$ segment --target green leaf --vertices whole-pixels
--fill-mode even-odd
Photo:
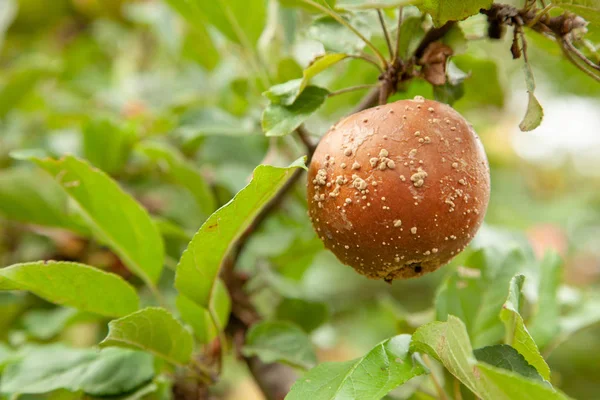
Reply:
[[[192,29],[188,30],[185,35],[182,49],[183,55],[195,61],[202,66],[211,71],[215,69],[218,64],[221,57],[218,49],[210,33],[205,25],[196,23],[192,22]],[[169,2],[173,3],[177,0],[166,0]],[[191,14],[185,14],[191,17],[194,16]]]
[[[486,9],[490,7],[493,1],[491,0],[422,0],[422,2],[416,6],[423,12],[430,14],[435,25],[438,26],[444,25],[447,21],[456,21],[463,20],[471,16],[479,13],[480,9],[484,8]]]
[[[412,55],[418,47],[421,41],[425,35],[425,31],[423,27],[424,16],[420,15],[409,15],[405,12],[403,15],[403,21],[400,30],[401,30],[400,35],[399,56],[403,59],[405,59]]]
[[[330,53],[316,57],[311,63],[303,72],[303,77],[300,79],[295,79],[272,87],[263,94],[273,103],[280,104],[286,106],[292,105],[298,98],[313,77],[342,60],[348,57],[348,55],[341,53]]]
[[[59,334],[69,322],[73,320],[78,313],[74,308],[56,308],[55,309],[45,310],[33,310],[28,312],[23,318],[22,322],[25,329],[28,332],[35,338],[43,340],[48,340]]]
[[[316,19],[310,26],[307,33],[309,37],[322,43],[326,51],[337,53],[355,54],[360,52],[365,47],[365,43],[355,34],[345,26],[341,25],[338,21],[329,16],[325,16]],[[360,15],[355,14],[351,17],[341,16],[345,19],[368,39],[371,37],[371,28]]]
[[[474,355],[478,361],[481,361],[493,366],[518,373],[523,376],[534,380],[543,381],[543,378],[533,366],[529,364],[522,354],[521,354],[514,348],[509,345],[503,344],[497,345],[489,346],[474,350]]]
[[[267,97],[272,103],[276,104],[289,105],[293,104],[299,95],[301,91],[301,87],[303,80],[302,78],[298,78],[279,84],[273,86],[263,93],[263,96]]]
[[[128,268],[151,286],[157,282],[163,267],[163,244],[160,233],[145,209],[139,204],[114,181],[103,172],[72,156],[66,156],[58,160],[50,159],[30,158],[37,164],[51,174],[73,200],[77,202],[89,227],[101,241],[105,243],[117,254]]]
[[[162,358],[171,363],[178,365],[184,365],[190,361],[193,349],[193,337],[167,310],[160,308],[145,308],[127,316],[110,322],[108,336],[100,343],[101,347],[114,346],[132,348],[145,351]]]
[[[262,117],[262,127],[266,136],[283,136],[292,132],[314,113],[323,103],[326,99],[329,93],[326,89],[314,86],[308,86],[299,96],[293,104],[289,106],[270,103],[264,111]]]
[[[266,363],[278,362],[305,369],[311,368],[317,362],[315,353],[309,338],[305,332],[296,325],[290,322],[278,321],[263,321],[251,327],[247,335],[245,344],[242,351],[247,356],[256,356]]]
[[[29,168],[14,168],[0,172],[0,214],[6,218],[32,224],[69,229],[81,233],[86,233],[87,229],[83,226],[76,216],[69,213],[67,204],[68,198],[62,189],[46,174],[38,170]]]
[[[217,328],[214,324],[209,311],[205,308],[197,304],[183,295],[179,295],[176,301],[176,305],[182,319],[193,328],[197,341],[201,344],[207,344],[214,340],[218,335]],[[217,280],[211,301],[221,329],[225,328],[227,324],[231,310],[231,300],[227,289],[221,280]]]
[[[176,182],[190,191],[196,200],[201,210],[207,215],[211,214],[216,208],[216,200],[210,187],[200,172],[193,163],[186,161],[177,149],[164,143],[152,142],[143,142],[138,145],[137,149],[157,163],[162,170]]]
[[[139,300],[134,288],[120,277],[83,264],[68,262],[48,262],[41,261],[19,264],[0,269],[0,290],[25,290],[56,304],[68,306],[105,316],[122,316],[134,311],[139,307]]]
[[[245,230],[260,211],[288,180],[293,174],[295,169],[303,166],[303,159],[299,159],[287,168],[283,168],[261,165],[255,169],[252,181],[234,197],[231,201],[211,215],[195,235],[180,259],[176,272],[175,285],[180,293],[204,308],[208,308],[210,303],[221,265],[229,251],[230,247]]]
[[[420,0],[339,0],[336,4],[336,9],[353,10],[379,9],[392,8],[414,4]]]
[[[45,393],[59,389],[66,389],[72,391],[81,391],[94,396],[111,396],[129,392],[149,381],[154,375],[154,369],[152,356],[145,353],[123,349],[105,349],[101,351],[94,349],[72,349],[60,344],[41,346],[27,351],[24,357],[8,365],[3,373],[0,385],[0,392],[4,393],[35,394]]]
[[[570,11],[578,15],[591,22],[596,24],[600,24],[600,0],[552,0],[552,4],[561,8],[565,10]]]
[[[114,174],[122,170],[126,163],[130,154],[133,144],[137,137],[135,133],[132,129],[125,127],[120,127],[108,120],[95,120],[86,124],[83,129],[83,150],[85,158],[92,164],[108,174]]]
[[[295,298],[284,298],[278,305],[275,313],[277,320],[289,321],[293,322],[299,326],[307,332],[311,332],[326,322],[329,316],[329,311],[327,306],[325,303],[309,301]]]
[[[414,360],[409,351],[410,335],[399,335],[381,342],[364,356],[355,360],[344,362],[330,362],[321,364],[311,370],[296,382],[285,400],[303,400],[307,399],[318,400],[352,399],[371,400],[379,400],[392,390],[412,378],[426,373],[423,366]]]
[[[265,26],[266,20],[266,2],[263,0],[217,0],[213,1],[195,0],[168,0],[168,3],[191,23],[196,26],[208,23],[212,25],[216,28],[230,40],[247,47],[255,47],[260,36]]]
[[[252,121],[241,120],[226,112],[218,108],[212,108],[208,107],[196,111],[187,113],[182,116],[181,127],[176,130],[177,135],[181,137],[186,146],[192,146],[198,141],[207,136],[247,136],[253,133],[258,133],[259,129],[254,127]]]
[[[457,378],[477,396],[484,400],[510,400],[514,399],[533,400],[541,399],[548,400],[558,399],[562,400],[569,398],[562,393],[552,388],[549,384],[529,379],[513,372],[498,368],[476,360],[469,339],[465,325],[457,317],[449,316],[447,322],[435,322],[429,323],[417,329],[413,336],[410,350],[428,354],[439,361]]]
[[[466,325],[471,339],[477,348],[497,342],[503,337],[504,328],[499,316],[502,306],[506,299],[512,277],[529,261],[521,250],[515,249],[506,254],[499,255],[490,248],[486,248],[475,252],[465,261],[466,268],[461,267],[451,274],[439,290],[435,300],[437,320],[445,320],[450,315],[457,315]]]
[[[556,336],[559,332],[560,306],[558,299],[558,289],[560,285],[562,274],[562,261],[560,256],[556,252],[551,252],[546,254],[540,265],[540,280],[538,290],[538,299],[536,311],[530,321],[529,326],[531,334],[540,348],[547,346]]]
[[[521,293],[525,277],[524,275],[517,275],[510,281],[508,297],[501,310],[500,317],[505,326],[506,332],[506,343],[512,346],[523,356],[526,361],[534,367],[545,380],[550,380],[550,369],[546,362],[540,353],[536,343],[531,336],[524,323],[523,319],[519,313]]]

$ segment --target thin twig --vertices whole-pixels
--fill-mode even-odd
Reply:
[[[442,400],[448,400],[448,399],[447,395],[444,390],[437,378],[433,370],[428,356],[424,354],[422,358],[424,362],[430,371],[430,376],[438,394],[439,399]]]
[[[394,61],[398,60],[399,56],[400,46],[401,33],[401,29],[403,21],[403,8],[401,5],[399,8],[399,13],[397,30],[396,39],[396,45],[394,54],[393,59]]]
[[[390,37],[384,20],[383,14],[381,11],[381,9],[377,9],[377,12],[378,16],[384,35],[387,45],[389,53],[391,59],[393,59],[394,55],[394,51],[393,51]]]
[[[586,57],[583,53],[576,48],[568,38],[564,38],[563,40],[566,47],[582,61],[586,64],[592,68],[597,70],[600,71],[600,65],[597,65]]]
[[[362,100],[353,111],[352,113],[355,113],[372,107],[376,105],[378,101],[379,97],[379,95],[381,88],[377,87],[371,90]]]
[[[368,88],[378,87],[380,85],[376,84],[366,84],[362,85],[358,85],[342,89],[329,93],[328,97],[336,96],[342,94],[343,94],[354,91],[367,89]]]
[[[348,56],[349,58],[360,59],[368,62],[376,67],[379,71],[383,73],[385,71],[384,70],[378,62],[367,54],[357,54],[355,55],[350,55]]]
[[[313,154],[316,148],[316,145],[314,144],[310,138],[310,134],[309,133],[304,126],[305,125],[300,125],[296,130],[296,132],[298,136],[305,146],[308,151],[308,152],[311,156]]]
[[[589,70],[573,57],[568,48],[565,44],[565,40],[560,38],[559,42],[563,51],[565,55],[569,60],[574,65],[579,69],[591,77],[599,82],[600,82],[600,76],[597,76],[594,72]]]
[[[315,2],[311,0],[301,0],[306,4],[311,6],[330,16],[338,22],[349,29],[361,39],[375,54],[381,62],[383,67],[387,66],[387,62],[385,58],[382,53],[378,50],[376,46],[364,36],[355,28],[347,21],[334,11]]]
[[[217,332],[219,340],[220,346],[220,350],[221,358],[219,364],[219,369],[218,371],[220,376],[224,364],[226,356],[228,352],[228,345],[227,338],[214,309],[211,305],[208,306],[210,318]]]
[[[541,19],[543,17],[555,6],[552,5],[547,5],[549,6],[544,6],[544,8],[530,21],[527,24],[528,27],[531,27],[537,24]]]

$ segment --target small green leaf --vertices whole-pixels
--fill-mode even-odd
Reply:
[[[197,304],[183,295],[179,295],[176,301],[176,305],[182,319],[192,327],[198,342],[201,344],[208,344],[218,336],[217,327],[215,327],[210,314],[207,309]],[[231,300],[224,284],[221,280],[217,280],[211,301],[221,329],[226,327],[231,309]]]
[[[293,174],[295,169],[302,167],[304,161],[300,159],[287,168],[283,168],[261,165],[255,169],[252,181],[234,197],[231,201],[211,215],[195,235],[180,259],[176,272],[175,285],[180,293],[204,308],[208,308],[221,265],[228,252],[230,247],[245,230],[260,211],[288,180]]]
[[[411,345],[411,351],[426,353],[441,362],[448,371],[457,378],[477,396],[483,400],[511,400],[515,399],[532,400],[540,399],[549,400],[560,400],[569,399],[564,394],[553,388],[546,382],[541,382],[527,378],[516,373],[495,367],[476,360],[469,339],[466,328],[460,319],[449,315],[447,322],[432,322],[422,326],[414,333]]]
[[[329,318],[329,311],[327,306],[325,303],[309,301],[295,298],[284,298],[278,305],[275,314],[278,320],[290,321],[295,323],[307,332],[311,332],[323,324]]]
[[[70,308],[58,308],[47,310],[33,310],[24,315],[22,322],[24,329],[37,339],[46,340],[50,339],[59,334],[78,313],[76,309]]]
[[[531,131],[539,126],[543,118],[543,109],[534,94],[535,88],[535,82],[532,70],[528,60],[525,60],[524,67],[525,76],[528,94],[528,104],[526,113],[523,119],[519,125],[521,131]]]
[[[285,106],[278,104],[269,104],[262,114],[262,127],[266,136],[283,136],[291,133],[297,128],[316,111],[323,104],[329,93],[326,89],[314,86],[308,86],[299,96],[293,104],[289,106]]]
[[[139,300],[134,288],[120,277],[83,264],[68,262],[41,262],[23,263],[0,269],[0,290],[26,290],[53,303],[72,307],[85,311],[107,316],[119,317],[135,311],[139,305]]]
[[[154,375],[154,369],[152,356],[146,353],[122,349],[105,349],[101,351],[94,349],[74,349],[68,348],[61,344],[48,345],[29,349],[23,358],[8,364],[3,374],[0,384],[0,392],[4,393],[25,394],[38,394],[50,392],[59,389],[66,389],[72,391],[81,391],[94,396],[111,396],[126,393],[137,388],[152,379]]]
[[[303,81],[302,77],[297,79],[293,79],[283,83],[272,86],[262,94],[266,97],[274,104],[290,105],[294,103],[300,93],[300,89]]]
[[[523,319],[519,313],[521,293],[523,285],[525,279],[524,275],[517,275],[510,281],[508,297],[501,310],[500,317],[505,326],[506,332],[506,342],[511,345],[523,356],[526,361],[534,367],[545,380],[550,380],[550,369],[546,362],[540,353],[536,343],[531,336],[524,323]]]
[[[189,363],[193,349],[193,337],[167,310],[160,308],[145,308],[122,318],[109,322],[109,335],[100,343],[101,347],[113,346],[131,348],[146,351],[164,359],[169,362],[178,365]]]
[[[344,362],[330,362],[321,364],[311,370],[296,382],[285,400],[328,400],[347,399],[378,400],[382,398],[393,389],[414,377],[425,373],[423,366],[415,360],[409,352],[410,335],[399,335],[381,342],[364,356],[355,360]]]
[[[578,15],[591,22],[596,24],[600,24],[600,0],[552,0],[552,4],[561,8],[565,10],[570,11]]]
[[[501,345],[497,345],[489,346],[474,350],[474,354],[477,360],[499,368],[515,372],[525,377],[535,380],[542,381],[544,380],[535,368],[530,364],[525,359],[517,350],[509,345],[503,344]]]
[[[103,172],[72,156],[66,156],[58,160],[51,159],[30,158],[37,164],[51,174],[73,200],[77,202],[89,227],[101,241],[106,243],[111,249],[117,253],[127,267],[151,286],[159,279],[163,266],[163,242],[157,227],[152,221],[146,210],[128,194],[114,181]]]
[[[296,325],[290,322],[278,321],[263,321],[251,327],[247,335],[243,351],[246,356],[256,356],[266,363],[280,362],[304,369],[308,369],[315,365],[317,361],[315,353],[309,338],[305,332]]]
[[[306,69],[304,69],[302,78],[293,80],[270,88],[264,95],[273,103],[289,106],[295,102],[313,77],[344,59],[348,57],[348,55],[341,53],[330,53],[316,57]]]
[[[190,162],[186,161],[182,155],[173,147],[165,143],[151,142],[144,142],[139,144],[136,148],[155,162],[163,169],[166,174],[179,184],[189,190],[196,200],[200,208],[206,215],[210,215],[216,208],[216,200],[210,187],[198,169]]]
[[[422,12],[430,14],[435,25],[438,26],[444,25],[447,21],[456,21],[463,20],[471,16],[479,13],[480,9],[486,9],[490,7],[493,1],[491,0],[422,0],[422,2],[416,5]]]
[[[119,126],[109,120],[94,120],[86,124],[83,129],[83,150],[85,158],[93,165],[99,168],[108,174],[114,174],[122,170],[126,163],[131,151],[133,143],[136,139],[136,134],[132,129]]]
[[[540,265],[540,280],[538,290],[538,301],[535,313],[529,323],[531,334],[540,348],[546,347],[556,336],[559,332],[560,306],[558,299],[558,289],[560,285],[562,274],[562,259],[556,252],[551,252],[546,254]]]

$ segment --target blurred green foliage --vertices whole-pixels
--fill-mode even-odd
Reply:
[[[155,283],[164,304],[195,331],[195,350],[210,349],[237,300],[229,298],[212,262],[210,289],[199,294],[197,285],[178,295],[173,287],[178,260],[195,233],[209,217],[227,223],[222,207],[249,183],[257,164],[285,167],[305,153],[301,142],[289,133],[303,122],[315,140],[340,118],[353,110],[369,89],[326,97],[330,93],[358,85],[378,83],[379,70],[356,55],[375,55],[362,41],[333,19],[293,1],[79,0],[4,0],[0,10],[0,267],[35,260],[78,261],[121,276],[138,290],[143,307],[158,303],[142,281]],[[409,81],[389,101],[418,95],[450,102],[473,123],[486,148],[492,172],[492,194],[484,228],[469,248],[448,266],[421,279],[388,284],[363,279],[324,250],[307,219],[304,182],[295,185],[289,196],[249,238],[236,268],[248,276],[247,286],[256,307],[268,321],[257,327],[243,352],[305,368],[317,361],[344,361],[331,367],[341,371],[390,354],[415,364],[414,376],[422,374],[422,365],[408,356],[407,335],[419,332],[421,348],[440,339],[428,323],[436,319],[462,339],[461,348],[477,349],[463,365],[484,365],[486,380],[522,378],[518,373],[533,373],[518,355],[498,345],[505,339],[505,324],[499,314],[510,292],[521,300],[515,308],[551,369],[552,385],[577,399],[595,399],[600,391],[600,325],[600,163],[597,156],[583,169],[577,163],[585,146],[600,152],[600,141],[568,128],[576,110],[546,108],[546,113],[565,113],[559,147],[582,140],[582,147],[565,158],[553,152],[541,161],[522,156],[516,136],[552,131],[547,124],[530,134],[516,131],[528,103],[521,62],[510,57],[511,34],[498,41],[481,40],[487,29],[485,17],[477,14],[459,23],[446,43],[455,50],[456,80],[449,86],[435,89],[420,77]],[[160,359],[186,363],[192,354],[192,333],[169,315],[149,318],[135,348],[147,353],[120,349],[90,350],[108,334],[107,318],[51,304],[78,305],[31,293],[0,292],[0,400],[14,392],[35,393],[49,391],[35,388],[44,379],[58,383],[44,399],[120,395],[124,398],[168,399],[175,368]],[[554,41],[527,29],[529,58],[542,106],[559,97],[578,96],[593,110],[589,129],[599,129],[600,85],[566,60]],[[351,10],[342,15],[382,52],[387,50],[372,4],[385,6],[384,17],[394,38],[398,5],[405,5],[399,54],[412,54],[432,24],[455,16],[443,13],[432,19],[407,1],[338,1],[338,10]],[[62,186],[24,158],[65,157],[85,172],[77,188]],[[249,398],[257,389],[245,387],[250,377],[239,361],[226,360],[223,384],[212,391],[220,399]],[[388,395],[387,399],[432,398],[436,392],[430,376],[422,375]],[[238,236],[248,222],[242,219],[227,226],[213,243],[197,240],[193,246],[222,259],[229,245],[218,238]],[[430,367],[448,393],[455,393],[455,378],[439,369],[453,360],[429,351]],[[72,375],[96,362],[96,374],[112,374],[115,383],[99,387]],[[590,16],[587,55],[599,62],[600,25]],[[328,51],[349,54],[321,69],[306,70],[315,57]],[[266,200],[251,183],[244,199],[250,218]],[[515,370],[499,374],[484,363],[501,354]],[[181,348],[167,349],[151,333],[178,336]],[[107,342],[125,342],[119,330],[127,321],[113,321]],[[274,94],[274,85],[306,78]],[[405,381],[398,366],[393,387]],[[146,307],[136,317],[162,312]],[[196,283],[185,275],[177,288]],[[551,390],[537,383],[534,389],[545,395]],[[205,309],[190,299],[203,295]],[[61,360],[48,369],[43,361],[56,358]],[[306,376],[326,376],[319,367]],[[517,290],[512,276],[524,274]],[[472,9],[490,2],[468,1]],[[190,271],[201,264],[188,257]],[[38,161],[56,176],[49,161]],[[259,179],[275,179],[258,171]],[[40,378],[23,370],[47,374]],[[271,87],[270,98],[261,95]],[[549,140],[540,135],[531,140]]]

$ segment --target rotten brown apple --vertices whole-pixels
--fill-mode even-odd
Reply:
[[[308,183],[309,216],[318,235],[324,243],[341,261],[367,277],[389,281],[419,276],[433,271],[444,265],[465,248],[480,227],[486,211],[490,194],[489,167],[482,144],[470,124],[450,106],[417,96],[414,100],[403,100],[361,111],[342,120],[333,126],[318,145],[309,168]]]

